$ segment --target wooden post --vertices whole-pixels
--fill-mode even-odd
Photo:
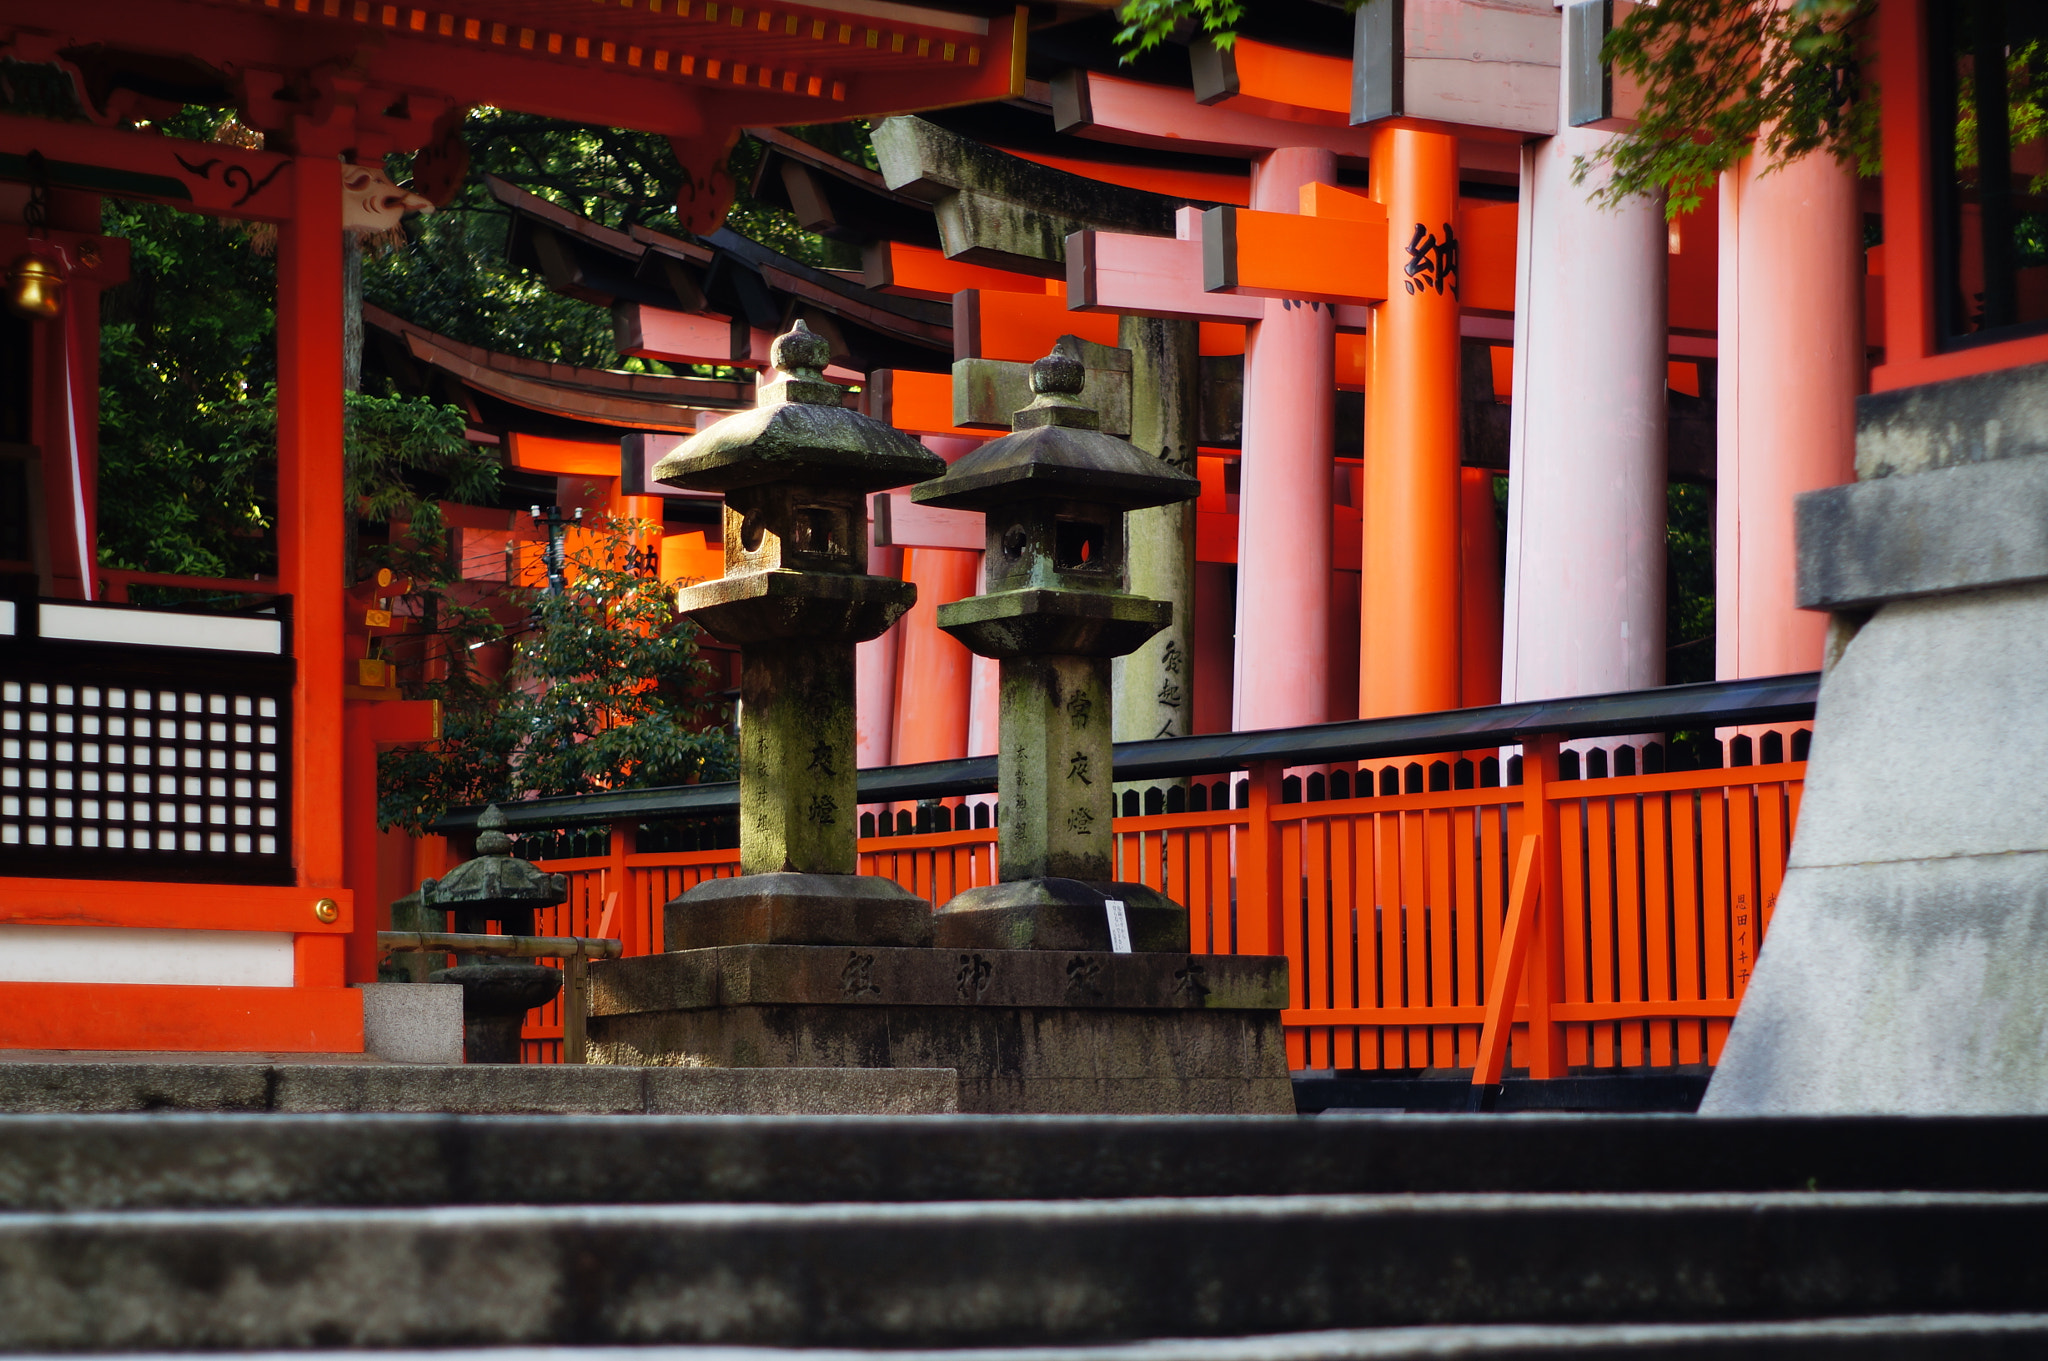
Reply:
[[[1332,486],[1335,314],[1329,305],[1268,298],[1247,337],[1239,525],[1237,638],[1233,727],[1239,730],[1294,726],[1326,721],[1333,494]],[[1264,212],[1299,213],[1302,186],[1336,181],[1335,155],[1312,146],[1275,149],[1255,165],[1252,207]]]
[[[1273,811],[1281,804],[1281,784],[1285,767],[1277,762],[1254,762],[1249,769],[1249,822],[1238,858],[1236,954],[1267,955],[1283,953],[1281,862],[1279,834],[1273,822]]]
[[[1367,376],[1359,717],[1369,718],[1456,708],[1461,704],[1459,491],[1461,456],[1459,263],[1455,239],[1458,174],[1456,137],[1396,127],[1375,133],[1373,195],[1387,208],[1389,268],[1386,301],[1374,308]]]
[[[1525,971],[1529,1042],[1529,1075],[1537,1080],[1566,1076],[1566,1057],[1562,1027],[1551,1020],[1553,1007],[1564,1000],[1562,935],[1563,887],[1559,817],[1554,788],[1560,740],[1556,734],[1543,734],[1526,739],[1523,745],[1524,832],[1534,831],[1539,838],[1537,927],[1531,944],[1532,954]]]
[[[588,960],[579,950],[565,958],[562,1022],[563,1027],[562,1062],[566,1064],[583,1064],[587,1061],[586,1022],[588,1003]]]
[[[280,583],[292,598],[293,645],[298,667],[292,729],[293,843],[299,886],[312,891],[344,884],[344,838],[333,795],[343,788],[344,587],[343,526],[342,182],[338,163],[330,158],[299,156],[292,165],[292,216],[279,226],[277,266],[278,399],[278,542]],[[374,979],[374,938],[369,951],[350,951],[351,982]],[[366,910],[358,915],[374,931],[375,912]],[[366,959],[372,972],[366,977],[355,976]]]

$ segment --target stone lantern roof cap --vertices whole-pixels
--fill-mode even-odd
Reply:
[[[1033,364],[1034,403],[1015,414],[1013,434],[993,440],[955,462],[944,476],[916,487],[911,494],[914,502],[949,509],[984,511],[1022,499],[1064,499],[1128,510],[1183,502],[1199,495],[1200,482],[1120,438],[1101,433],[1097,413],[1079,401],[1086,372],[1079,360],[1057,350]]]
[[[438,880],[428,878],[421,883],[419,897],[422,907],[478,909],[495,905],[524,909],[552,906],[564,902],[569,894],[565,875],[545,872],[510,854],[512,842],[504,832],[505,818],[497,806],[492,803],[478,820],[477,856],[452,869]]]
[[[778,376],[761,387],[756,408],[730,417],[684,442],[655,466],[652,476],[656,482],[692,490],[721,492],[773,483],[798,483],[870,492],[924,480],[944,471],[945,462],[907,434],[841,405],[841,390],[822,376],[830,347],[798,318],[792,330],[774,340],[770,360]]]

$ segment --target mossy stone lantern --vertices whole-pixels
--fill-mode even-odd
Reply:
[[[479,818],[476,855],[437,879],[423,879],[416,898],[420,908],[450,913],[453,931],[481,935],[494,920],[506,936],[532,936],[535,911],[567,901],[567,876],[543,871],[514,855],[503,814],[494,803]],[[471,1063],[517,1063],[520,1059],[520,1034],[526,1013],[554,998],[563,984],[560,970],[491,956],[459,956],[459,967],[432,972],[430,982],[459,985],[463,990],[465,1059]]]
[[[1100,432],[1097,413],[1079,401],[1086,374],[1081,362],[1057,350],[1032,366],[1033,402],[1014,416],[1013,433],[982,446],[912,494],[918,504],[982,512],[986,519],[985,594],[939,607],[938,625],[974,652],[1000,661],[1000,883],[968,890],[952,899],[936,917],[936,943],[946,947],[1110,949],[1106,899],[1124,901],[1134,950],[1185,952],[1190,938],[1185,910],[1142,884],[1112,882],[1111,659],[1134,651],[1171,621],[1171,604],[1128,593],[1124,512],[1193,499],[1200,483],[1126,441]]]
[[[741,878],[709,881],[671,901],[665,912],[670,950],[744,944],[924,944],[930,940],[930,906],[887,879],[857,875],[855,645],[883,633],[916,600],[914,584],[868,575],[866,495],[943,473],[945,462],[900,431],[841,405],[841,390],[821,376],[829,348],[800,321],[770,349],[777,376],[760,389],[757,408],[728,418],[685,442],[654,468],[655,481],[724,495],[724,578],[680,590],[677,609],[742,653],[740,752]]]

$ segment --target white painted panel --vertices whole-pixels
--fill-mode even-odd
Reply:
[[[294,947],[291,933],[0,925],[0,982],[45,982],[290,987],[294,978]]]
[[[39,611],[40,636],[50,639],[204,649],[279,655],[282,651],[282,624],[278,619],[249,618],[92,608],[44,602]]]
[[[16,630],[16,604],[10,600],[0,600],[0,635],[13,635]]]

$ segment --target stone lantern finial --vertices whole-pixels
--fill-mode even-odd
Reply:
[[[938,625],[978,654],[1000,660],[1002,694],[998,775],[1003,814],[998,883],[960,893],[938,913],[935,942],[946,947],[1106,949],[1109,941],[1105,901],[1123,901],[1135,945],[1142,950],[1186,950],[1188,932],[1185,910],[1142,884],[1112,882],[1111,658],[1132,652],[1169,622],[1171,606],[1127,591],[1124,511],[1192,499],[1200,483],[1100,428],[1097,414],[1080,400],[1086,373],[1077,360],[1057,350],[1033,365],[1034,402],[1015,414],[1013,432],[959,459],[943,477],[914,489],[915,502],[986,514],[985,594],[939,607]]]

